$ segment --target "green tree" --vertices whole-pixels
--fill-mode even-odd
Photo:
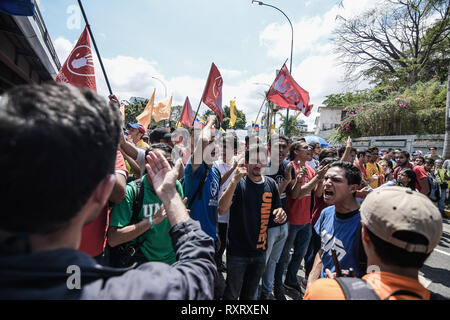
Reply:
[[[183,107],[182,105],[178,105],[176,106],[172,106],[171,111],[170,119],[169,122],[170,122],[169,126],[172,128],[176,128],[176,126],[178,122],[180,119],[181,113],[183,109]]]
[[[223,109],[223,122],[221,126],[224,130],[231,129],[245,129],[246,125],[246,116],[244,112],[240,110],[236,107],[236,113],[237,117],[235,125],[231,128],[229,126],[230,120],[230,107],[226,105],[225,105]],[[208,109],[203,113],[202,118],[206,120],[209,115],[215,115],[215,113],[210,109]]]
[[[371,80],[375,83],[380,84],[390,83],[396,87],[413,84],[419,80],[428,81],[433,74],[437,72],[442,74],[448,57],[448,38],[450,34],[450,2],[439,0],[388,0],[386,5],[366,12],[355,18],[349,19],[339,18],[342,22],[334,32],[335,51],[340,55],[340,61],[346,68],[346,78],[351,81],[363,78]],[[430,20],[435,17],[439,18],[434,24],[430,25]]]
[[[134,103],[125,105],[125,125],[128,123],[135,123],[137,122],[136,117],[140,115],[143,111],[148,103],[149,99],[147,99],[143,102],[139,102],[137,101]]]
[[[301,128],[300,124],[301,125],[305,123],[304,120],[297,118],[294,114],[293,116],[289,116],[288,123],[288,130],[289,136],[293,136],[302,135],[303,133],[300,128]],[[285,128],[286,120],[286,116],[281,114],[280,113],[281,118],[281,122],[279,128],[277,129]]]

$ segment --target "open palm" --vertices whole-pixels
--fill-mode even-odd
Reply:
[[[161,198],[163,194],[176,189],[176,183],[179,171],[179,167],[181,164],[179,159],[176,164],[174,168],[171,167],[166,159],[160,152],[156,151],[157,152],[150,152],[147,156],[147,161],[146,168],[149,176],[152,182],[153,187],[157,195]]]

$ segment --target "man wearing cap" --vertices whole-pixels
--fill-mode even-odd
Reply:
[[[146,130],[145,129],[142,125],[137,123],[133,124],[127,123],[128,128],[129,136],[134,144],[138,147],[146,149],[150,146],[142,140],[142,137],[146,134]]]
[[[419,270],[439,242],[442,234],[442,221],[439,211],[429,199],[424,195],[406,188],[396,187],[378,189],[368,195],[360,210],[362,226],[361,235],[364,248],[367,255],[369,268],[376,267],[377,271],[367,274],[362,278],[368,286],[362,286],[374,293],[370,299],[393,299],[397,300],[412,299],[430,300],[430,293],[418,280]],[[344,293],[340,284],[344,278],[337,278],[340,280],[330,279],[320,279],[314,282],[305,295],[305,300],[338,300],[349,299],[361,286],[355,286]],[[352,279],[356,283],[360,279]]]

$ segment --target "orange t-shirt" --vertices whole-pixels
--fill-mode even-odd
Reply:
[[[375,273],[366,274],[362,279],[366,280],[372,287],[378,296],[383,300],[391,293],[398,290],[407,290],[418,294],[426,300],[430,300],[430,292],[416,279],[411,278],[387,272],[373,272]],[[305,293],[304,300],[346,300],[343,292],[337,281],[330,279],[317,279]],[[413,296],[405,295],[397,295],[389,298],[389,300],[420,300]]]

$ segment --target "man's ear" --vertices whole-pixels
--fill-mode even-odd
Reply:
[[[364,244],[365,242],[366,246],[367,244],[371,243],[370,237],[367,231],[367,227],[361,222],[362,227],[361,230],[361,238]]]
[[[109,174],[98,184],[93,193],[92,199],[96,202],[102,205],[102,206],[105,205],[109,198],[114,186],[116,181],[116,177],[115,174]]]

